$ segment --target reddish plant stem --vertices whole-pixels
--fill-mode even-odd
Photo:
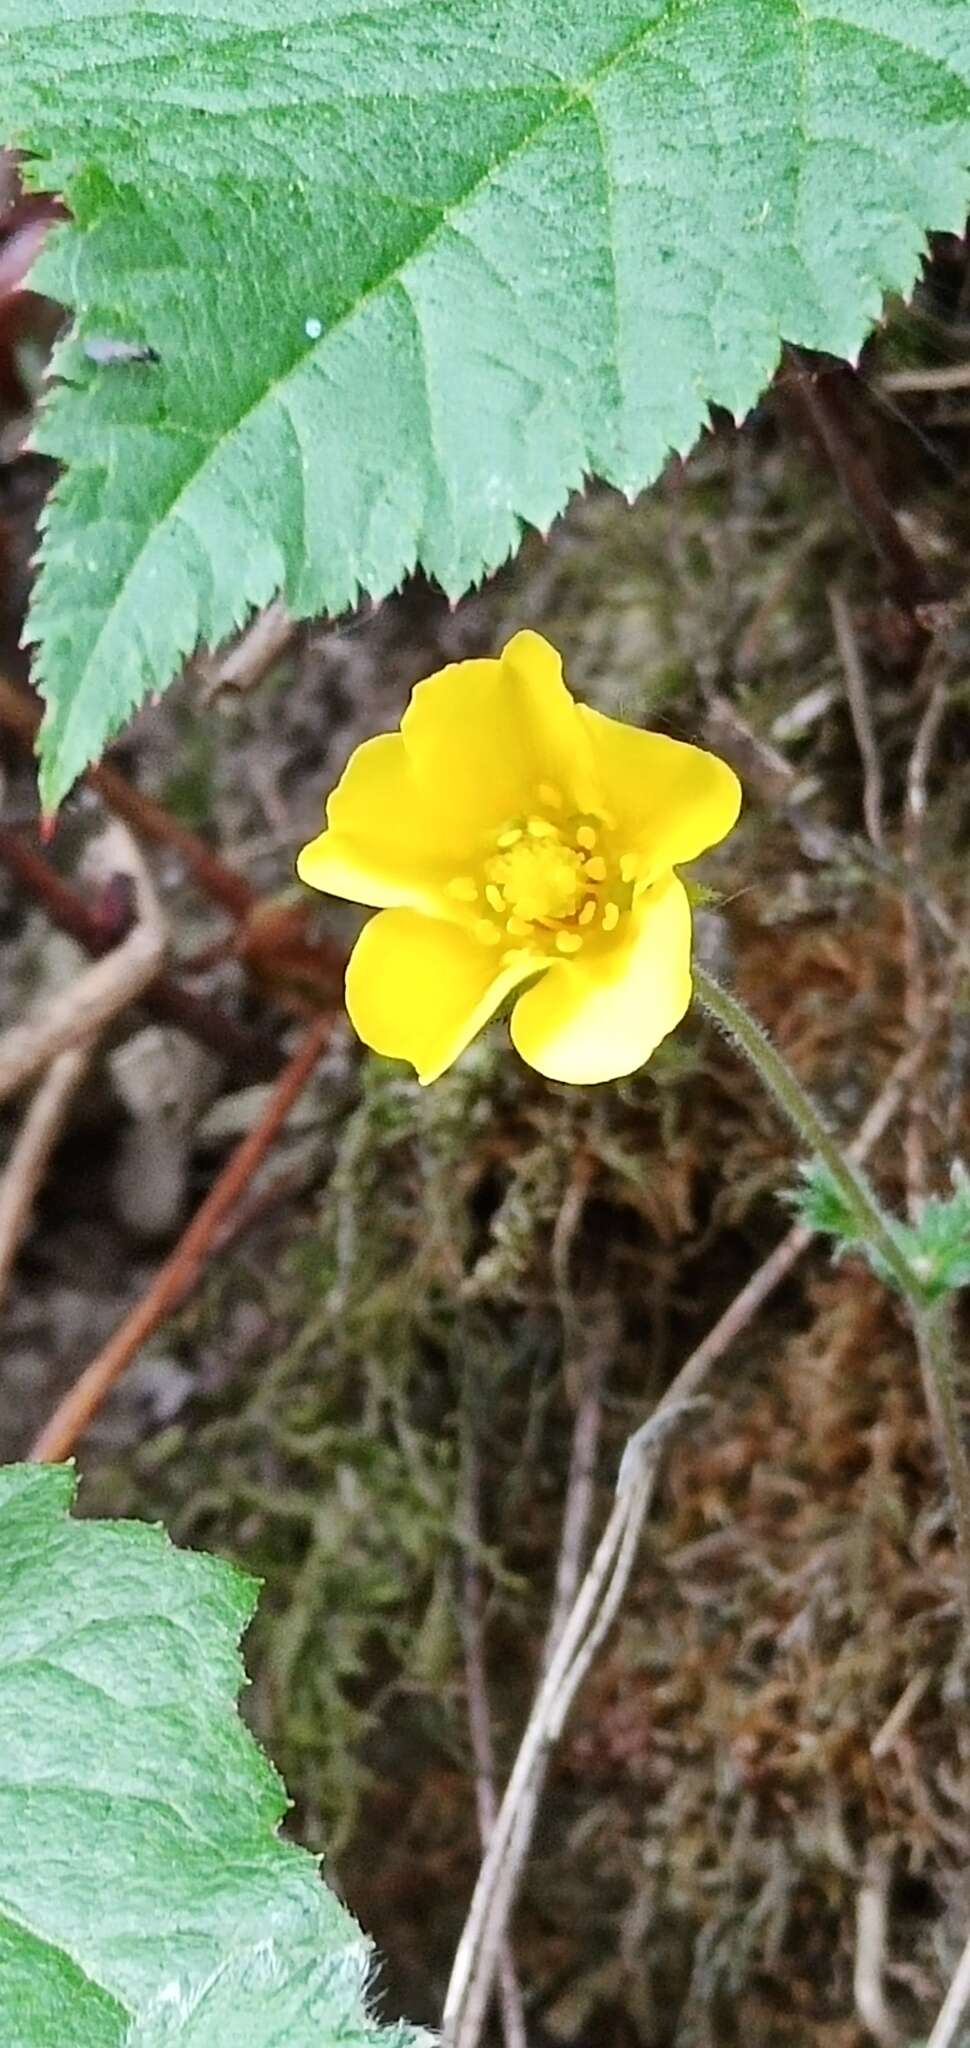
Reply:
[[[928,571],[908,539],[874,469],[855,436],[840,385],[834,377],[818,378],[811,364],[793,347],[787,352],[792,371],[789,388],[806,423],[828,459],[853,512],[890,575],[895,596],[915,618],[918,608],[930,602],[936,594]],[[927,637],[924,628],[916,621],[921,648]]]
[[[161,973],[138,1000],[158,1020],[181,1029],[229,1063],[234,1070],[261,1079],[274,1069],[275,1051],[271,1043],[241,1028],[220,1010]],[[124,926],[91,910],[83,898],[23,836],[0,823],[0,859],[35,898],[42,903],[54,923],[69,934],[93,957],[100,957],[121,938]]]
[[[220,1229],[253,1178],[312,1073],[331,1028],[331,1018],[322,1014],[309,1026],[284,1069],[258,1122],[236,1147],[197,1212],[147,1290],[59,1404],[28,1454],[33,1462],[57,1462],[67,1458],[148,1336],[185,1301],[215,1245]]]

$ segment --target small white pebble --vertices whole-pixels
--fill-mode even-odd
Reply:
[[[323,330],[322,322],[317,316],[307,317],[304,324],[305,334],[310,340],[315,341],[321,338]]]

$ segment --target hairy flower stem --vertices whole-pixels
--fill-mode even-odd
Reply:
[[[922,1285],[894,1236],[890,1224],[862,1173],[848,1160],[818,1110],[787,1063],[740,1000],[695,964],[693,968],[694,988],[701,1003],[746,1058],[804,1142],[809,1154],[822,1157],[855,1222],[858,1237],[872,1247],[908,1299],[923,1301]]]
[[[740,1000],[695,964],[693,970],[694,988],[699,1001],[751,1065],[808,1148],[822,1159],[852,1215],[859,1240],[867,1244],[892,1276],[909,1307],[930,1414],[946,1468],[953,1503],[965,1624],[970,1634],[970,1463],[964,1441],[954,1379],[951,1325],[947,1301],[929,1301],[920,1276],[895,1237],[891,1224],[863,1175],[846,1156],[793,1071]]]

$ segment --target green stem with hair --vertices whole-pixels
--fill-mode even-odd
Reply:
[[[953,1502],[956,1538],[961,1567],[961,1596],[966,1626],[970,1633],[970,1467],[959,1412],[953,1364],[952,1325],[947,1299],[931,1300],[920,1277],[894,1233],[892,1224],[862,1172],[847,1157],[794,1072],[741,1001],[695,963],[693,977],[697,999],[749,1063],[803,1141],[810,1155],[821,1157],[853,1218],[858,1239],[869,1247],[895,1281],[909,1308],[931,1418],[945,1463]]]

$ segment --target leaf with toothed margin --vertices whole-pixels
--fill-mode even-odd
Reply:
[[[402,2026],[381,2026],[370,2016],[365,1998],[371,1952],[356,1923],[320,1880],[314,1859],[276,1834],[287,1803],[282,1785],[239,1720],[234,1703],[243,1674],[236,1643],[254,1605],[254,1582],[215,1558],[176,1550],[158,1527],[70,1519],[74,1480],[68,1467],[0,1467],[0,2042],[11,2048],[261,2048],[431,2048],[427,2035]]]
[[[163,687],[195,644],[218,642],[278,590],[299,616],[389,591],[417,563],[456,595],[510,554],[526,521],[544,529],[591,472],[634,494],[698,437],[713,402],[742,417],[770,378],[783,340],[854,356],[887,291],[912,285],[929,228],[962,229],[970,186],[970,0],[425,0],[0,0],[0,128],[31,153],[33,182],[66,191],[74,222],[54,234],[33,277],[77,315],[36,443],[67,466],[49,509],[30,628],[48,709],[42,739],[42,794],[51,806],[150,688]],[[149,345],[161,360],[91,361],[82,338]]]

